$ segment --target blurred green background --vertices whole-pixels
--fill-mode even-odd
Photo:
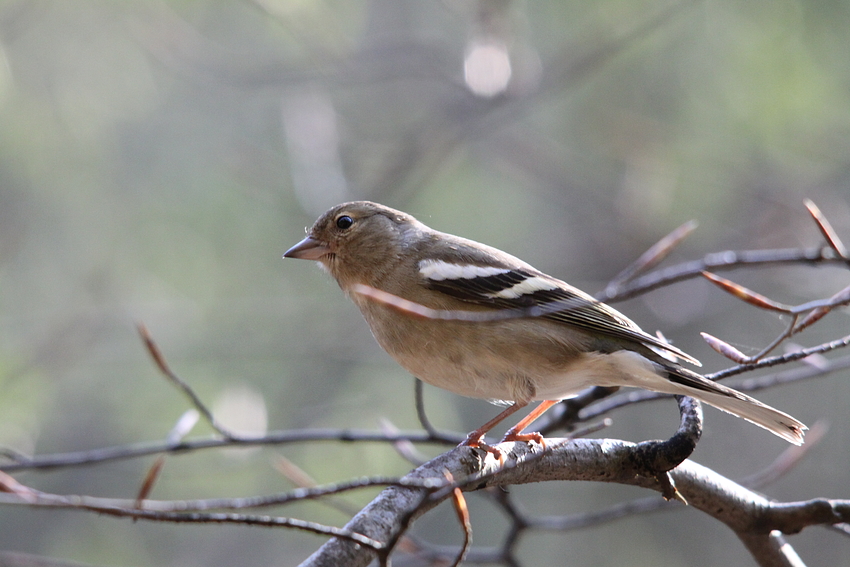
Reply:
[[[188,405],[158,374],[139,341],[134,325],[145,322],[172,366],[234,428],[377,427],[381,417],[404,429],[416,428],[412,379],[375,345],[359,315],[330,279],[308,263],[280,259],[321,211],[345,199],[368,198],[411,212],[432,227],[488,242],[593,293],[665,233],[690,218],[700,221],[700,229],[675,253],[674,262],[725,249],[812,246],[822,241],[801,202],[811,197],[850,243],[850,1],[729,0],[672,4],[660,1],[208,1],[4,1],[0,1],[0,444],[27,453],[63,452],[163,438]],[[320,537],[283,530],[135,523],[91,514],[0,508],[0,548],[105,566],[295,565],[323,542]],[[683,511],[623,520],[592,531],[528,535],[516,551],[524,565],[658,565],[747,565],[747,554],[731,532],[696,511]],[[281,454],[323,483],[371,474],[401,475],[410,467],[389,446],[317,443],[239,452],[210,451],[169,458],[152,497],[166,499],[264,494],[291,487],[272,465]],[[617,306],[650,331],[658,328],[714,371],[727,365],[697,335],[712,332],[752,355],[783,329],[783,320],[739,303],[702,281],[681,284]],[[831,432],[803,463],[765,492],[782,500],[850,496],[847,372],[758,394],[807,423],[828,419]],[[708,408],[707,431],[693,458],[735,479],[767,466],[785,446],[781,439]],[[15,475],[20,481],[46,491],[133,498],[151,458],[104,465]],[[827,297],[848,284],[847,270],[797,267],[734,274],[736,280],[787,304]],[[514,489],[524,508],[536,514],[565,514],[593,510],[647,493],[619,486],[562,483]],[[668,435],[678,422],[674,403],[629,407],[603,435],[636,441]],[[430,389],[425,389],[429,415],[439,428],[469,431],[498,411],[485,403]],[[823,529],[810,529],[790,541],[813,566],[846,562],[848,542]],[[476,545],[497,545],[508,523],[487,501],[471,498]],[[439,544],[460,542],[452,511],[439,509],[419,521],[414,532]],[[797,340],[808,346],[848,333],[847,312],[833,314]],[[331,508],[307,503],[274,512],[339,525],[347,518]],[[373,492],[345,497],[360,507]]]

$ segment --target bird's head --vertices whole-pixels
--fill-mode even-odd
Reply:
[[[407,214],[370,201],[354,201],[335,206],[320,216],[308,231],[308,235],[284,254],[284,258],[295,258],[315,260],[336,279],[344,290],[354,283],[372,284],[387,270],[396,263],[405,245],[409,231],[426,229],[423,225]]]

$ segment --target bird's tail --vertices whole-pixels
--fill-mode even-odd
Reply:
[[[707,379],[700,375],[680,367],[666,367],[671,388],[666,393],[687,395],[762,427],[795,445],[802,445],[804,438],[804,432],[808,429],[803,423],[791,416],[738,391]]]

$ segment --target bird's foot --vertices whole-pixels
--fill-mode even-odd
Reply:
[[[541,445],[545,450],[546,446],[545,438],[538,432],[523,432],[515,431],[512,429],[508,430],[501,442],[501,443],[508,442],[535,442]]]
[[[483,434],[480,434],[476,431],[472,431],[467,437],[459,446],[466,446],[480,449],[493,455],[498,460],[500,464],[504,463],[505,456],[502,450],[494,446],[488,444],[483,441]]]

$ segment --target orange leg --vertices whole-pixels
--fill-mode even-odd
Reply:
[[[543,438],[541,434],[536,432],[528,433],[521,433],[524,429],[541,416],[550,408],[561,400],[544,400],[532,411],[525,417],[507,431],[505,436],[501,442],[510,441],[534,441],[543,444]]]
[[[494,454],[500,460],[504,459],[501,451],[484,443],[482,439],[489,431],[503,420],[527,405],[527,402],[515,402],[482,426],[469,433],[467,437],[461,445],[469,446],[483,449]],[[528,433],[521,432],[560,400],[544,400],[530,413],[507,431],[501,442],[512,441],[535,441],[545,446],[542,435],[536,432]]]
[[[466,439],[461,445],[484,448],[488,450],[491,449],[482,442],[483,437],[494,427],[499,424],[503,420],[527,405],[527,402],[515,402],[483,425],[469,433]]]

